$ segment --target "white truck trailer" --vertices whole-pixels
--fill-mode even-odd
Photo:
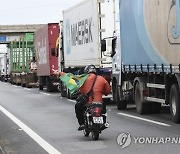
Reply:
[[[0,44],[0,80],[3,81],[8,81],[9,77],[9,55],[10,51],[9,53],[9,49],[8,49],[6,44]]]
[[[60,67],[64,70],[63,71],[72,73],[77,74],[81,73],[85,66],[91,64],[95,65],[98,69],[98,73],[105,77],[110,82],[111,77],[112,63],[112,59],[110,55],[112,46],[111,43],[113,36],[116,24],[114,16],[115,16],[115,5],[113,0],[84,0],[78,4],[64,11],[63,12],[63,32],[60,37],[63,38],[63,46],[60,45],[61,53],[58,55],[62,55],[60,64],[64,67]],[[61,95],[69,94],[67,90],[61,86]],[[109,41],[102,51],[101,45],[105,40]]]
[[[117,38],[115,38],[113,42],[112,59],[113,57],[112,83],[113,98],[117,103],[117,108],[122,110],[127,108],[127,101],[135,102],[137,112],[140,114],[155,113],[159,113],[162,104],[169,105],[173,121],[179,124],[180,120],[180,17],[180,0],[119,0],[119,17],[120,21],[119,32],[117,32]]]

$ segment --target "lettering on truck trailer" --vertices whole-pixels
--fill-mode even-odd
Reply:
[[[168,15],[168,29],[169,33],[168,37],[170,38],[168,38],[171,43],[179,43],[180,41],[179,37],[180,35],[180,18],[179,20],[180,16],[180,0],[173,0],[171,1],[170,10],[168,10],[169,14]]]
[[[169,9],[172,9],[175,4],[176,10],[176,25],[172,27],[171,33],[172,33],[174,39],[177,39],[179,37],[180,33],[180,21],[179,17],[180,17],[179,15],[180,11],[179,4],[180,6],[180,0],[175,0],[171,2],[172,4],[171,3],[171,8]]]
[[[92,16],[91,18],[85,19],[71,25],[71,45],[74,46],[85,44],[92,42],[93,42],[91,27],[92,25]]]

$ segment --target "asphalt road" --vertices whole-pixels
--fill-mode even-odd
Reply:
[[[75,101],[60,97],[60,93],[48,93],[45,91],[40,91],[36,88],[27,89],[19,86],[15,86],[8,83],[0,82],[0,154],[10,153],[13,154],[44,154],[49,153],[56,154],[60,153],[65,154],[90,154],[95,153],[102,154],[106,153],[115,154],[123,153],[128,154],[137,154],[141,153],[146,154],[157,154],[161,153],[166,154],[166,153],[177,154],[180,150],[180,125],[172,123],[168,107],[162,107],[162,114],[153,114],[141,116],[136,113],[134,105],[130,104],[127,111],[117,111],[115,104],[108,104],[107,107],[108,118],[107,119],[110,124],[110,127],[102,132],[98,141],[93,141],[91,137],[84,137],[83,132],[77,131],[78,125],[74,112],[74,107]]]

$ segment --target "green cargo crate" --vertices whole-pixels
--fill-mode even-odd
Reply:
[[[35,58],[32,57],[35,57],[34,40],[34,34],[32,33],[27,33],[18,41],[12,41],[10,45],[10,56],[11,72],[17,72],[21,73],[22,72],[26,72],[26,73],[30,71],[29,68],[29,62]]]

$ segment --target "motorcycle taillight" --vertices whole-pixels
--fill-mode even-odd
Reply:
[[[100,115],[101,117],[101,108],[96,107],[95,106],[94,111],[95,116],[99,117]]]

